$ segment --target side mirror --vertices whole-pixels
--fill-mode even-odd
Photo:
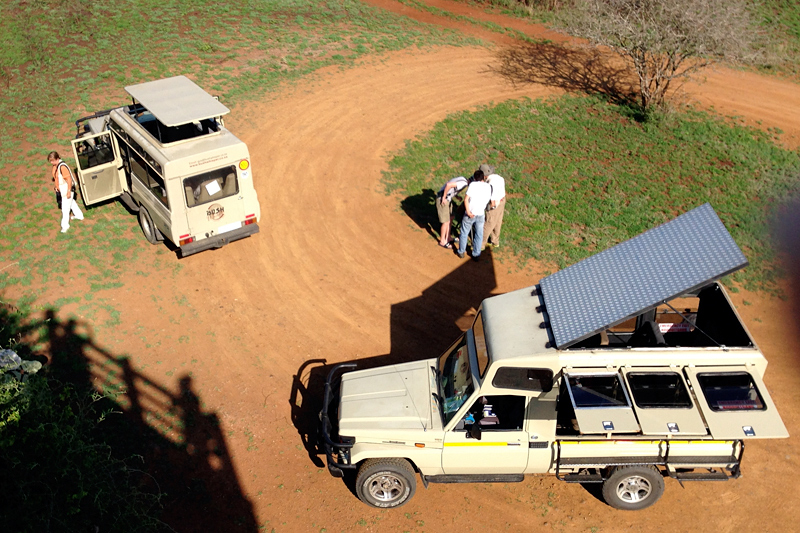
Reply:
[[[481,431],[480,427],[478,423],[473,423],[468,431],[468,436],[469,438],[473,438],[477,440],[481,440]]]

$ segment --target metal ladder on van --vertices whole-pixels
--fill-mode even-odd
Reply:
[[[555,474],[558,480],[573,483],[601,483],[607,479],[608,467],[627,466],[647,466],[652,465],[663,467],[670,477],[680,481],[724,481],[737,478],[741,475],[740,466],[744,451],[744,441],[732,441],[731,455],[717,456],[670,456],[670,440],[661,440],[658,446],[660,453],[656,456],[606,457],[562,457],[562,440],[556,440]],[[592,471],[587,473],[561,473],[562,467]],[[696,472],[699,468],[707,471]]]

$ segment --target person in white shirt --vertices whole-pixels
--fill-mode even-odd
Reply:
[[[456,195],[468,186],[469,182],[464,176],[459,176],[448,181],[440,189],[437,194],[436,203],[438,218],[441,225],[439,242],[439,246],[450,249],[453,245],[450,241],[450,235],[453,213],[453,200]]]
[[[475,261],[479,260],[485,220],[485,210],[491,199],[491,186],[484,181],[484,173],[479,170],[473,174],[472,182],[466,190],[465,211],[462,222],[457,254],[460,259],[465,256],[467,241],[471,231],[474,227],[474,233],[472,241],[472,256]]]
[[[499,246],[499,240],[503,219],[506,200],[505,179],[496,173],[494,167],[487,164],[481,164],[480,169],[486,176],[486,182],[492,187],[492,192],[489,206],[486,213],[483,237],[482,248],[486,248],[487,244],[495,248]]]

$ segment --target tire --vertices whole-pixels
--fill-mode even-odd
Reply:
[[[371,459],[364,462],[359,469],[356,480],[356,489],[359,499],[370,506],[378,508],[396,508],[406,503],[414,495],[416,487],[415,474],[408,460],[395,458]]]
[[[652,505],[662,496],[664,489],[664,482],[663,477],[658,469],[652,466],[629,466],[616,468],[612,475],[603,483],[602,494],[607,504],[614,508],[622,510],[640,510]]]
[[[151,217],[145,208],[141,206],[138,213],[139,222],[144,235],[148,242],[154,245],[158,243],[158,231],[153,222]]]

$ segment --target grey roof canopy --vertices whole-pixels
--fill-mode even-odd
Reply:
[[[708,284],[748,265],[747,260],[711,206],[706,203],[664,224],[568,267],[541,280],[540,287],[556,346],[563,349],[671,299]]]
[[[210,118],[222,116],[230,112],[229,109],[185,76],[178,76],[125,87],[125,90],[155,116],[162,124],[171,127],[199,121]]]

